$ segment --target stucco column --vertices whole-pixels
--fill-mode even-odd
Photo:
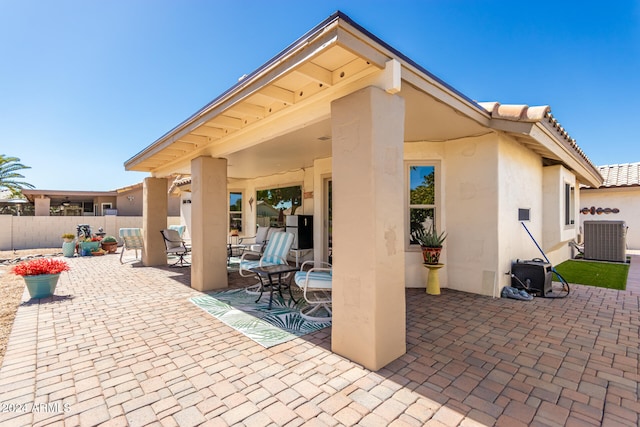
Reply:
[[[333,217],[333,307],[332,350],[372,370],[380,369],[406,352],[406,337],[404,263],[404,189],[403,166],[404,100],[398,96],[389,94],[377,88],[369,87],[332,102],[332,141]]]
[[[36,216],[50,216],[50,198],[44,197],[39,197],[34,199],[35,215]]]
[[[191,287],[200,291],[205,291],[228,287],[227,266],[227,225],[228,207],[227,184],[227,159],[204,157],[199,157],[191,161],[192,182],[191,187],[191,230],[192,252]]]
[[[167,228],[167,178],[158,178],[146,177],[143,182],[143,231],[144,249],[142,252],[142,263],[146,266],[166,265],[167,261],[166,251],[164,241],[160,231]]]

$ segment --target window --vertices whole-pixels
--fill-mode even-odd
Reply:
[[[242,192],[229,192],[229,226],[230,230],[237,230],[238,232],[242,232],[243,215],[242,214]]]
[[[257,191],[257,201],[256,205],[257,217],[257,225],[262,226],[284,227],[284,215],[294,215],[296,211],[302,204],[302,191],[301,186],[292,186],[290,187],[276,188]]]
[[[564,187],[564,208],[565,212],[564,219],[564,225],[566,226],[573,225],[575,221],[574,212],[575,214],[575,187],[571,186],[571,184],[565,182]]]
[[[409,222],[410,226],[409,233],[409,245],[418,245],[413,236],[417,231],[422,230],[428,231],[435,227],[436,211],[436,167],[433,165],[409,165],[409,169],[408,173],[409,177]]]
[[[83,211],[85,214],[94,214],[94,203],[92,202],[84,202],[82,203],[83,207]]]

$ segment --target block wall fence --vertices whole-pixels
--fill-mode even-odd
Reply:
[[[93,232],[97,232],[101,226],[106,235],[111,235],[119,239],[118,233],[120,228],[141,228],[143,221],[142,216],[22,216],[0,215],[0,250],[51,248],[62,247],[61,235],[65,233],[76,234],[78,224],[89,224]],[[179,225],[181,221],[179,216],[167,217],[167,225]]]

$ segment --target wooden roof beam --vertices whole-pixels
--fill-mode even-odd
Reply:
[[[228,116],[221,115],[216,117],[208,123],[209,123],[217,127],[224,128],[234,129],[238,130],[242,128],[242,119],[233,118]]]
[[[309,62],[298,67],[295,71],[304,75],[308,78],[312,80],[325,86],[332,86],[334,81],[332,73],[328,70],[313,63]]]
[[[257,118],[265,118],[265,108],[255,104],[253,104],[246,102],[236,104],[229,108],[229,111],[236,112],[244,116],[249,116]]]
[[[261,89],[257,92],[262,95],[266,96],[275,100],[283,102],[289,105],[293,105],[295,98],[295,94],[292,92],[282,88],[273,85],[269,85]]]

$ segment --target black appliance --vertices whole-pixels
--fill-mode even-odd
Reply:
[[[534,296],[547,297],[552,291],[552,267],[550,263],[537,259],[532,260],[517,260],[511,264],[511,286],[520,289],[524,289]]]
[[[313,215],[288,215],[286,218],[285,226],[286,225],[285,231],[293,233],[295,236],[292,248],[296,250],[301,249],[309,249],[313,248]]]

